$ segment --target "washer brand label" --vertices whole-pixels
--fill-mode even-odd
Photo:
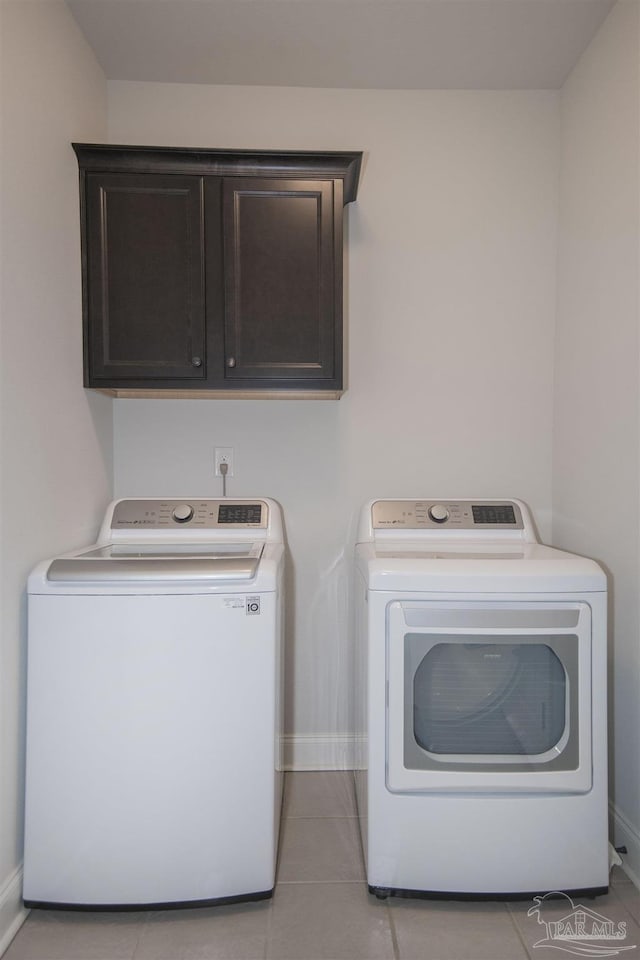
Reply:
[[[246,602],[246,611],[247,615],[260,615],[260,596],[254,596],[252,597],[247,597]]]
[[[245,601],[243,597],[232,597],[224,599],[224,606],[227,608],[239,608],[241,609],[245,607]]]

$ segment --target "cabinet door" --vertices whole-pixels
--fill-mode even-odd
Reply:
[[[86,210],[87,302],[85,336],[86,365],[89,369],[89,385],[99,386],[104,380],[201,379],[206,376],[204,333],[203,199],[202,177],[192,176],[88,173],[86,183]]]
[[[228,178],[223,184],[223,222],[226,302],[224,331],[225,380],[288,382],[330,381],[333,386],[341,386],[341,296],[341,273],[336,276],[341,255],[341,232],[334,229],[334,193],[340,185],[330,181]]]

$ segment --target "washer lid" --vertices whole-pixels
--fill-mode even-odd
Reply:
[[[155,542],[147,543],[118,543],[96,546],[71,556],[55,559],[48,567],[46,577],[49,582],[148,582],[179,581],[216,582],[226,580],[249,580],[255,577],[264,546],[262,542],[171,543]]]

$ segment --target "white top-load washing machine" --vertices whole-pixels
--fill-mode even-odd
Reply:
[[[109,505],[96,545],[38,565],[28,581],[28,696],[24,899],[28,906],[125,907],[189,904],[269,897],[274,886],[281,799],[281,688],[283,537],[280,509],[273,500],[127,499]]]
[[[606,579],[596,562],[539,544],[527,506],[516,500],[425,500],[374,500],[362,510],[356,554],[358,685],[356,701],[363,749],[355,779],[369,887],[377,896],[524,897],[544,891],[606,893],[608,882],[606,717]]]

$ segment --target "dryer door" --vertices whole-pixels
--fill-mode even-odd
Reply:
[[[387,787],[392,791],[484,792],[505,793],[583,793],[591,790],[591,610],[585,603],[400,602],[390,603],[387,613]]]

